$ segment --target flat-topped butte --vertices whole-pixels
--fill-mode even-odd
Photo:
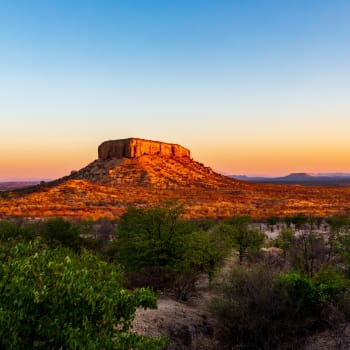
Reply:
[[[186,157],[190,158],[190,150],[187,149],[177,144],[166,143],[157,141],[147,140],[142,139],[138,138],[130,138],[124,139],[105,141],[98,147],[98,159],[123,158],[137,158],[144,155],[158,155],[168,157]]]

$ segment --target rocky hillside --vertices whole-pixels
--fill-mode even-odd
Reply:
[[[233,181],[221,175],[215,173],[208,167],[191,159],[189,150],[183,147],[178,145],[132,138],[123,140],[107,141],[101,144],[98,149],[99,158],[84,168],[70,176],[70,179],[75,179],[86,180],[101,184],[106,184],[114,186],[119,186],[130,185],[161,189],[197,188],[198,187],[208,188],[215,187],[222,187],[226,185],[232,185]]]
[[[195,188],[199,187],[203,188],[220,187],[224,187],[238,182],[221,175],[213,172],[210,168],[192,160],[188,157],[167,156],[155,155],[143,155],[137,158],[119,158],[99,159],[95,161],[71,176],[70,179],[86,180],[101,184],[106,184],[115,186],[126,185],[130,185],[155,188],[171,189],[188,188]]]

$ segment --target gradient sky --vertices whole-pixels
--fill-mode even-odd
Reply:
[[[70,0],[0,0],[0,179],[55,178],[80,168],[97,157],[97,147],[103,140],[136,137],[178,143],[191,149],[193,158],[217,170],[232,174],[279,175],[295,172],[350,172],[350,1],[326,0],[252,0],[210,1],[202,0],[144,1]]]

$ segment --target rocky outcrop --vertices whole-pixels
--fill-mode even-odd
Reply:
[[[137,158],[143,155],[158,155],[168,157],[190,157],[190,151],[180,145],[140,139],[136,138],[130,138],[128,139],[113,140],[104,142],[99,146],[98,151],[98,155],[99,159],[119,158]]]

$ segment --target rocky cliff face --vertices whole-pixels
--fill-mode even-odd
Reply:
[[[137,158],[143,155],[158,155],[168,157],[190,157],[190,151],[180,145],[140,139],[136,138],[130,138],[128,139],[113,140],[104,142],[99,146],[98,151],[98,157],[103,160],[111,158]]]

